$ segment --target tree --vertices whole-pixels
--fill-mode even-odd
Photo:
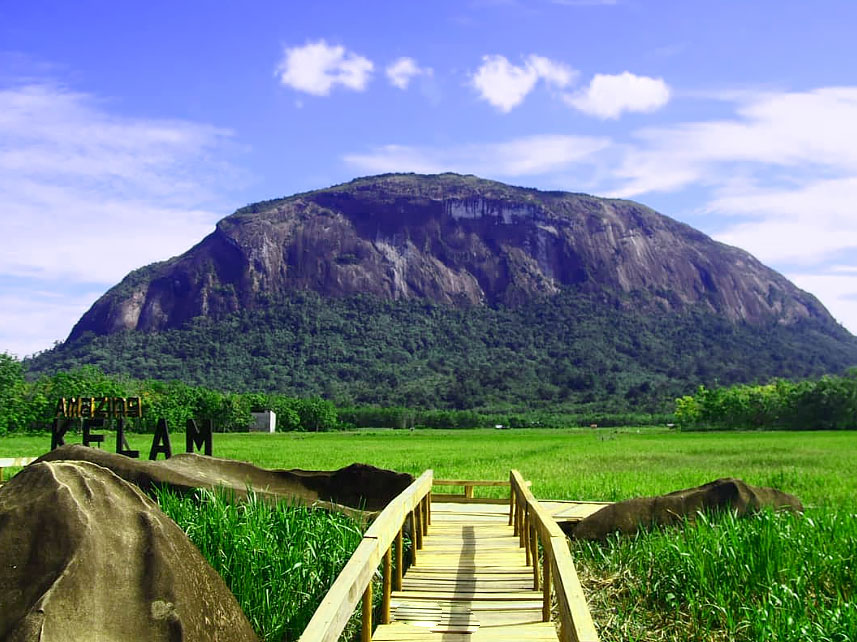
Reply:
[[[21,363],[13,356],[3,351],[0,355],[0,435],[26,429],[32,418],[32,408],[27,398],[28,387],[23,376],[23,369]]]

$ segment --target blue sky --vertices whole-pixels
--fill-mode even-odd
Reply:
[[[388,171],[458,171],[526,186],[632,198],[748,251],[817,296],[843,325],[857,333],[857,37],[857,2],[590,0],[461,0],[453,2],[92,2],[0,1],[0,263],[0,348],[22,356],[50,347],[106,289],[136,267],[181,253],[211,231],[217,220],[246,204]]]

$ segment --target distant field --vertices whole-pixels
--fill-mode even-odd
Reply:
[[[214,434],[214,456],[247,460],[264,467],[283,468],[331,469],[359,462],[416,474],[432,467],[436,477],[504,479],[513,466],[532,482],[536,497],[554,499],[619,500],[638,495],[658,494],[703,483],[721,477],[734,476],[756,485],[770,485],[798,495],[805,504],[857,507],[857,477],[852,473],[857,456],[857,434],[850,432],[754,432],[680,433],[664,429],[628,428],[621,429],[402,431],[383,430],[336,433]],[[0,437],[0,456],[40,455],[50,448],[50,436],[44,434]],[[146,456],[151,443],[151,435],[130,435],[131,445]],[[184,433],[176,433],[172,440],[176,453],[184,446]],[[109,434],[105,442],[112,447],[113,438]],[[73,435],[68,443],[80,442]]]
[[[621,429],[404,431],[379,430],[339,433],[215,434],[213,455],[251,461],[267,468],[334,469],[357,461],[416,474],[432,467],[437,477],[504,479],[513,466],[532,482],[536,497],[554,499],[619,500],[638,495],[659,494],[731,475],[753,484],[771,486],[797,495],[808,508],[805,516],[762,514],[753,518],[704,520],[681,530],[658,531],[602,544],[572,543],[572,551],[603,642],[646,641],[811,641],[852,642],[857,639],[857,513],[857,435],[852,432],[724,432],[684,433],[648,428]],[[0,437],[0,457],[38,455],[49,449],[50,436],[42,435]],[[130,435],[131,445],[147,455],[151,435]],[[177,453],[184,442],[183,433],[172,437]]]

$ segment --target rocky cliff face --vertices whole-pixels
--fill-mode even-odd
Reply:
[[[425,298],[438,303],[472,305],[517,304],[535,297],[549,297],[567,286],[640,296],[652,310],[678,310],[697,303],[728,319],[757,325],[773,322],[792,324],[805,318],[835,323],[820,303],[744,251],[715,242],[703,234],[639,204],[584,195],[518,188],[469,176],[445,175],[389,175],[358,179],[344,185],[249,206],[220,221],[214,233],[180,257],[136,271],[98,300],[73,329],[70,340],[88,331],[103,335],[127,329],[151,331],[177,327],[195,316],[214,316],[262,305],[294,290],[310,290],[333,297],[362,293],[389,299]]]

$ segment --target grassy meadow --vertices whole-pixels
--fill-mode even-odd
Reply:
[[[654,428],[588,429],[554,430],[364,430],[352,432],[259,434],[227,433],[213,435],[213,455],[249,461],[268,468],[332,469],[358,462],[418,474],[431,467],[437,478],[505,479],[513,466],[533,482],[534,492],[538,498],[617,501],[635,496],[663,493],[728,476],[739,477],[752,484],[773,486],[796,495],[807,505],[857,508],[857,483],[852,472],[857,458],[857,434],[850,432],[797,432],[793,431],[686,433]],[[0,437],[0,457],[41,455],[51,447],[49,434]],[[146,434],[129,434],[131,446],[147,456],[152,437]],[[176,453],[181,451],[183,433],[177,432],[172,439]],[[79,443],[79,438],[69,435],[67,443]],[[112,446],[113,437],[108,433],[105,443]]]
[[[852,471],[857,458],[857,434],[846,432],[768,432],[682,433],[663,429],[620,429],[417,431],[369,430],[343,433],[215,434],[213,455],[251,461],[267,468],[332,469],[358,461],[415,474],[432,467],[436,477],[502,479],[513,466],[532,482],[536,497],[556,499],[619,500],[639,495],[659,494],[728,476],[739,477],[752,484],[772,486],[797,495],[808,508],[805,516],[764,513],[744,520],[727,517],[701,519],[683,529],[657,531],[601,544],[573,543],[572,548],[595,619],[604,642],[641,641],[802,640],[844,642],[857,639],[857,479]],[[51,445],[48,434],[0,438],[0,456],[39,455]],[[131,446],[148,454],[151,435],[130,435]]]

